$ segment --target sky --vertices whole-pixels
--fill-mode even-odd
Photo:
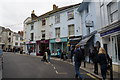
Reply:
[[[5,28],[10,28],[12,31],[17,32],[21,30],[23,30],[23,24],[24,20],[28,17],[30,17],[32,10],[35,10],[35,14],[38,16],[39,16],[47,12],[52,10],[53,6],[53,4],[56,4],[59,8],[61,7],[70,5],[75,4],[81,3],[84,0],[0,0],[0,26],[7,27]]]

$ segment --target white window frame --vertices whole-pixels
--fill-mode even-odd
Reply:
[[[74,24],[70,24],[72,25],[68,25],[68,36],[74,36],[75,35],[75,31],[74,28],[75,30]],[[73,27],[73,29],[70,28]]]
[[[74,10],[70,10],[72,11],[67,12],[68,20],[74,19]]]
[[[56,38],[60,38],[60,27],[56,28],[55,29],[55,34]]]
[[[59,14],[55,16],[55,23],[57,23],[55,24],[60,23],[60,14]]]

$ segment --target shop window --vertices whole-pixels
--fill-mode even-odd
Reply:
[[[68,17],[68,20],[74,19],[74,11],[72,11],[74,10],[70,11],[67,13]]]
[[[117,39],[118,51],[118,58],[120,61],[120,35],[117,35]]]
[[[68,35],[70,36],[74,35],[74,24],[70,25],[68,25]]]
[[[55,23],[60,23],[60,14],[58,15],[56,15],[55,18]]]
[[[44,19],[42,19],[42,26],[46,25],[46,20]]]
[[[57,38],[61,37],[60,36],[60,28],[55,28],[56,39]]]
[[[112,3],[108,4],[107,9],[108,7],[108,17],[109,23],[111,23],[117,20],[118,18],[118,6],[117,2],[110,2]]]

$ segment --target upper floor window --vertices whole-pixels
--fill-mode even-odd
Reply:
[[[110,23],[111,23],[117,20],[118,18],[118,6],[117,2],[110,2],[112,3],[108,4],[107,9],[108,7],[108,19]]]
[[[45,39],[45,30],[41,31],[42,35],[42,39]]]
[[[9,32],[9,35],[11,35],[11,32]]]
[[[16,43],[15,41],[15,45],[18,45],[17,41]]]
[[[55,32],[56,38],[60,37],[60,28],[55,28]]]
[[[68,25],[68,34],[69,36],[74,35],[74,24],[70,25]]]
[[[8,42],[11,42],[11,38],[8,38]]]
[[[66,14],[68,14],[68,20],[74,19],[74,11],[72,11],[74,10],[70,11]]]
[[[89,6],[87,6],[86,11],[87,15],[89,12]]]
[[[18,40],[18,36],[16,36],[16,40]]]
[[[34,28],[34,24],[32,22],[31,26],[31,30],[35,29]]]
[[[31,41],[35,40],[34,39],[34,33],[31,33]]]
[[[46,20],[44,19],[42,19],[42,26],[46,25]]]
[[[56,15],[55,18],[55,23],[60,23],[60,15]]]

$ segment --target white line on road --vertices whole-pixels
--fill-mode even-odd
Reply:
[[[57,75],[58,73],[57,69],[56,71],[55,71]]]
[[[56,69],[55,66],[54,69]]]

